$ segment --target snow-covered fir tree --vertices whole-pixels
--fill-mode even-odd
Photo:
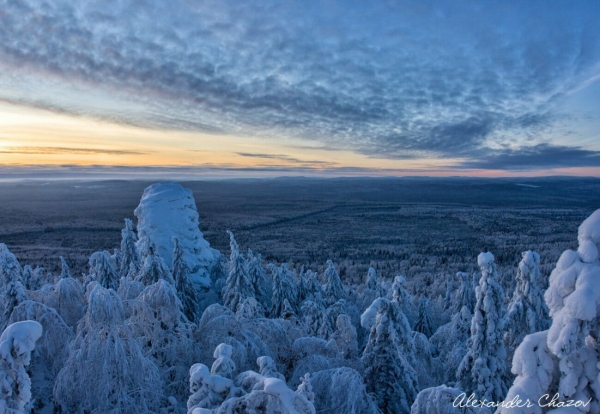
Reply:
[[[453,284],[451,279],[447,277],[446,282],[446,292],[444,298],[444,310],[448,310],[452,308],[453,290]]]
[[[471,326],[471,335],[468,342],[468,350],[457,371],[457,378],[459,382],[459,388],[469,393],[475,393],[477,399],[483,399],[500,401],[505,397],[507,389],[505,383],[507,374],[505,362],[507,354],[502,342],[504,330],[504,317],[503,313],[504,293],[496,279],[497,275],[493,255],[489,252],[478,255],[478,263],[482,273],[479,285],[476,290],[476,296],[477,300]]]
[[[36,290],[37,286],[34,286],[33,283],[34,273],[33,269],[31,265],[25,265],[22,270],[22,282],[26,290]]]
[[[270,269],[273,281],[271,317],[277,317],[281,316],[285,308],[285,300],[287,299],[295,313],[297,306],[297,295],[296,286],[293,275],[289,270],[288,265],[284,263],[279,268],[273,264],[269,264],[268,268]]]
[[[313,271],[311,269],[307,269],[303,274],[301,274],[305,287],[307,291],[307,296],[304,300],[310,300],[320,305],[324,305],[324,295],[322,286],[318,279],[318,275]]]
[[[6,329],[10,317],[14,308],[27,299],[25,288],[21,282],[19,273],[14,273],[12,276],[16,279],[11,279],[6,286],[3,296],[3,303],[4,307],[2,315],[0,317],[0,330]]]
[[[112,289],[117,291],[119,283],[119,278],[110,263],[109,255],[105,252],[96,252],[90,256],[89,263],[90,271],[89,280],[95,280],[102,286],[107,289]]]
[[[522,252],[522,259],[519,264],[516,279],[516,287],[511,300],[508,306],[507,319],[507,330],[504,339],[508,350],[512,353],[521,342],[526,335],[548,329],[549,325],[548,309],[544,301],[543,293],[539,286],[541,276],[539,268],[540,257],[536,252],[530,251]]]
[[[354,369],[347,367],[341,367],[314,372],[311,376],[311,382],[315,395],[315,405],[321,413],[364,414],[380,414],[381,412],[373,398],[373,394],[368,393],[362,375]]]
[[[73,276],[71,276],[70,268],[67,262],[62,255],[61,257],[60,255],[59,259],[61,263],[61,273],[59,277],[61,279],[69,278]]]
[[[335,266],[331,260],[327,260],[327,267],[324,276],[326,282],[323,289],[324,294],[324,298],[327,305],[331,305],[341,299],[346,299],[346,293],[345,291],[337,270]]]
[[[145,249],[145,253],[142,266],[139,273],[136,278],[136,280],[141,282],[147,286],[151,285],[162,279],[172,284],[174,283],[171,272],[164,262],[163,258],[160,255],[154,243],[149,239],[145,239],[147,246]]]
[[[173,242],[174,247],[172,269],[173,267],[173,277],[177,294],[183,306],[183,312],[189,321],[194,322],[200,318],[198,307],[198,301],[197,292],[193,284],[189,278],[189,268],[183,256],[183,251],[178,239],[174,237]]]
[[[250,277],[254,290],[254,296],[263,309],[269,309],[270,305],[270,290],[267,285],[265,271],[262,266],[262,258],[260,254],[256,253],[256,254],[250,249],[247,250],[247,264],[248,274]]]
[[[157,367],[147,359],[125,323],[125,312],[121,301],[115,291],[104,288],[96,282],[91,282],[91,288],[86,315],[79,325],[77,336],[71,344],[69,358],[57,377],[54,388],[54,399],[63,412],[74,413],[94,412],[131,414],[143,412],[152,412],[160,403],[162,396],[162,385]]]
[[[445,383],[453,383],[456,379],[456,373],[461,362],[467,352],[466,345],[470,335],[472,316],[468,308],[464,306],[459,313],[454,314],[450,322],[438,328],[430,339],[430,343],[434,346],[437,354],[444,367],[442,378]]]
[[[222,343],[216,347],[213,356],[215,360],[212,365],[210,373],[213,375],[218,375],[225,378],[233,379],[234,374],[236,370],[236,364],[231,358],[233,351],[232,345],[224,344]]]
[[[425,297],[421,295],[419,303],[418,316],[415,322],[414,331],[422,333],[428,338],[433,334],[433,330],[431,318],[429,314],[428,309],[429,300]]]
[[[406,414],[410,413],[410,407],[417,395],[419,386],[416,373],[406,357],[402,344],[406,339],[401,337],[411,333],[397,332],[395,321],[400,319],[397,314],[399,310],[397,305],[385,299],[381,299],[377,311],[375,323],[371,328],[369,339],[365,348],[362,359],[365,369],[364,376],[368,391],[374,395],[378,406],[383,413]],[[411,359],[414,359],[414,352]]]
[[[227,231],[230,237],[230,242],[231,252],[227,280],[222,292],[223,296],[223,303],[227,306],[235,313],[238,307],[246,298],[255,296],[254,287],[248,271],[248,264],[246,259],[243,254],[239,251],[239,247],[231,231]]]
[[[27,406],[31,399],[31,382],[25,368],[30,363],[31,354],[35,347],[36,342],[42,335],[43,330],[41,325],[34,321],[23,321],[9,325],[0,336],[0,412],[8,414],[24,414],[31,411]]]
[[[515,352],[512,370],[517,376],[507,396],[521,395],[536,401],[542,398],[541,402],[547,406],[553,396],[558,392],[558,402],[577,400],[590,403],[577,408],[570,408],[573,413],[585,412],[592,413],[600,412],[600,362],[598,340],[600,336],[600,313],[598,309],[600,298],[598,283],[600,276],[600,210],[597,210],[580,225],[578,232],[578,251],[567,250],[563,252],[550,276],[549,286],[544,296],[552,322],[548,330],[526,336]],[[501,410],[501,414],[517,414],[546,413],[546,408],[537,411],[517,410]]]
[[[350,359],[356,358],[358,354],[358,346],[356,329],[352,323],[350,316],[341,313],[337,318],[336,323],[336,331],[331,335],[331,339],[336,342],[338,348],[341,353],[343,358]]]
[[[21,280],[22,271],[21,267],[17,259],[14,254],[10,252],[8,248],[4,243],[0,243],[0,282],[5,286],[12,280]]]
[[[452,307],[451,309],[454,314],[460,312],[465,305],[469,311],[473,313],[475,305],[476,299],[471,278],[471,276],[466,273],[462,272],[457,272],[456,275],[457,279],[459,279],[459,286],[454,295],[452,301]]]
[[[372,267],[369,267],[365,283],[365,288],[371,289],[372,290],[376,290],[377,288],[378,282],[376,270]]]
[[[140,264],[140,259],[137,244],[137,237],[134,230],[133,222],[129,219],[125,219],[125,226],[121,231],[122,238],[121,243],[121,252],[122,256],[120,262],[120,266],[119,271],[120,277],[125,277],[130,274],[135,275],[139,272]]]

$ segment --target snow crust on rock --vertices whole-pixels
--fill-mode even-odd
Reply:
[[[219,262],[220,252],[210,247],[209,243],[205,240],[199,226],[199,217],[196,205],[192,192],[177,183],[166,182],[164,183],[156,183],[145,189],[140,202],[134,213],[138,220],[137,227],[139,240],[137,245],[140,249],[150,241],[155,244],[160,255],[170,269],[172,265],[173,243],[173,237],[177,237],[184,252],[183,256],[190,270],[189,277],[197,287],[210,285],[210,272]]]

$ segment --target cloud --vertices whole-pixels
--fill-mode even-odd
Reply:
[[[236,152],[237,155],[244,157],[257,158],[268,159],[272,159],[294,163],[306,165],[315,165],[332,166],[336,164],[326,161],[314,160],[305,160],[280,154],[266,154],[256,153]]]
[[[243,136],[290,137],[320,142],[324,148],[352,151],[379,158],[471,158],[490,148],[514,139],[522,143],[533,136],[540,141],[561,120],[556,108],[566,95],[595,78],[600,58],[600,9],[589,3],[577,5],[542,1],[485,3],[432,1],[418,3],[401,1],[379,2],[338,1],[241,3],[231,0],[144,2],[108,0],[102,3],[55,0],[20,0],[3,3],[0,19],[0,99],[150,128],[177,129]],[[94,106],[88,90],[106,97],[112,104]],[[24,88],[41,83],[47,86]]]
[[[125,150],[107,149],[91,148],[78,148],[58,147],[36,146],[10,146],[8,147],[0,147],[0,153],[5,154],[31,154],[29,155],[38,154],[48,155],[63,154],[80,154],[84,155],[93,154],[124,155],[139,155],[148,154],[144,152]]]
[[[507,148],[495,151],[490,150],[479,157],[463,162],[455,166],[456,169],[482,169],[493,170],[524,171],[542,169],[564,168],[577,167],[600,167],[600,151],[587,150],[580,147],[575,147],[557,146],[546,144],[540,144],[536,145],[524,147],[516,149],[511,149]]]

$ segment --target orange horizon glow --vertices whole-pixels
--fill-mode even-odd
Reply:
[[[451,169],[452,165],[461,160],[420,159],[404,160],[373,158],[347,151],[324,150],[307,146],[306,141],[287,139],[283,142],[255,137],[239,137],[224,135],[212,135],[198,132],[155,130],[110,123],[86,117],[79,117],[5,103],[0,103],[0,167],[20,168],[73,166],[84,167],[104,166],[109,167],[200,168],[224,169],[233,172],[239,169],[274,169],[274,175],[279,175],[277,168],[297,169],[299,175],[304,173],[355,176],[406,176],[423,175],[435,177],[461,176],[484,177],[536,177],[552,175],[592,176],[600,177],[600,168],[567,168],[547,170],[523,171]],[[360,171],[347,171],[353,168]]]

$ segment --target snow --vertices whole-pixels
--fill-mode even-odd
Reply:
[[[25,412],[25,407],[31,399],[31,381],[24,367],[29,365],[31,357],[31,352],[34,350],[36,341],[42,336],[43,329],[39,323],[34,321],[21,321],[9,325],[0,336],[0,408],[2,413],[12,414],[10,413],[19,414]]]
[[[596,244],[591,240],[583,240],[580,244],[577,251],[582,262],[587,263],[592,263],[598,260],[598,248]]]
[[[42,327],[38,322],[32,321],[21,321],[9,325],[0,336],[0,352],[4,358],[4,353],[11,345],[18,356],[26,356],[34,350],[36,341],[42,336]],[[30,359],[26,359],[23,363],[23,365],[28,365]]]
[[[495,262],[494,261],[494,257],[492,253],[488,252],[483,252],[479,254],[477,258],[479,268],[480,267],[489,267],[491,263]]]
[[[213,268],[218,265],[220,254],[217,250],[211,248],[199,228],[199,217],[192,192],[177,183],[166,182],[154,184],[145,189],[139,205],[134,212],[138,220],[137,227],[139,240],[138,248],[144,246],[149,238],[156,245],[158,252],[168,267],[172,267],[173,237],[178,238],[184,252],[184,258],[190,270],[189,277],[197,287],[210,285],[210,275]]]

